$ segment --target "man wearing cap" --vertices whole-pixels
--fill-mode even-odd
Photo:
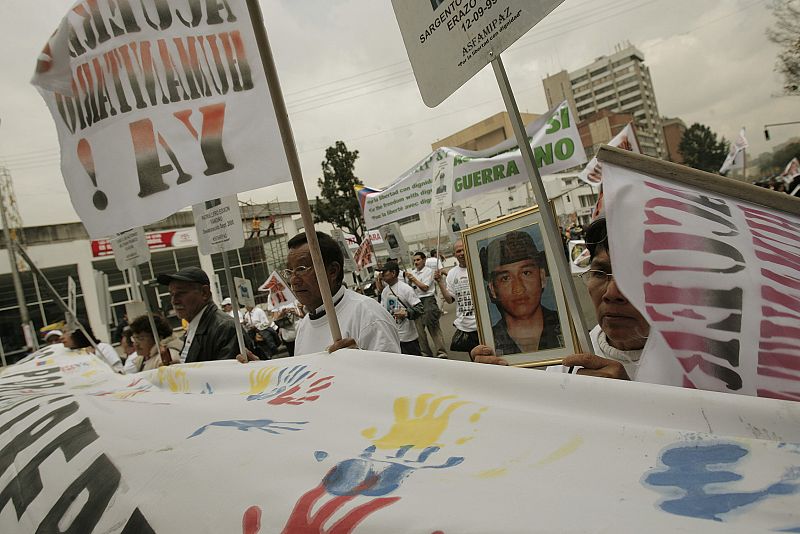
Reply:
[[[413,289],[415,294],[422,302],[424,311],[415,321],[419,339],[420,348],[424,356],[435,356],[446,359],[448,355],[445,347],[439,320],[442,314],[436,300],[433,270],[426,265],[426,255],[421,251],[417,251],[413,257],[414,270],[406,272],[406,281]],[[429,332],[435,346],[435,354],[432,350],[427,338]]]
[[[305,233],[300,233],[288,241],[287,269],[282,272],[284,279],[290,283],[292,291],[308,313],[296,325],[295,353],[300,355],[320,352],[328,349],[332,351],[342,348],[359,348],[367,350],[400,353],[400,342],[393,318],[377,301],[346,288],[342,284],[344,273],[342,252],[335,240],[327,234],[316,232],[322,258],[331,290],[337,317],[343,339],[334,343],[331,334],[308,244]]]
[[[46,345],[50,345],[57,344],[62,342],[63,332],[60,330],[56,329],[50,331],[45,334],[44,339]]]
[[[541,305],[542,292],[546,284],[545,258],[539,251],[530,235],[523,231],[512,231],[491,241],[488,246],[480,249],[480,255],[483,277],[488,284],[488,291],[490,299],[500,311],[501,317],[492,327],[495,349],[499,354],[513,354],[551,349],[563,346],[559,318],[556,312]]]
[[[381,277],[378,281],[378,286],[382,285],[381,302],[387,310],[394,318],[400,341],[401,350],[403,354],[422,356],[418,338],[418,334],[414,320],[423,314],[424,309],[421,301],[410,286],[399,279],[400,268],[396,262],[387,262],[382,268],[378,269],[381,273]]]
[[[187,363],[235,358],[239,352],[234,319],[218,308],[212,301],[209,278],[204,271],[196,267],[187,267],[174,274],[162,274],[158,276],[158,282],[163,285],[168,285],[171,302],[177,316],[189,322],[180,356],[181,363]],[[245,343],[250,341],[245,335]]]
[[[234,314],[232,308],[232,302],[230,298],[231,297],[225,297],[221,302],[222,311],[226,313],[228,315],[232,317],[234,316]]]

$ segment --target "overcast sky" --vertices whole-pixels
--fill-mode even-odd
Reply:
[[[562,69],[573,70],[614,51],[615,45],[628,41],[641,50],[650,69],[661,115],[706,124],[731,141],[743,125],[747,129],[753,157],[800,133],[800,126],[772,128],[772,141],[763,140],[763,124],[800,120],[800,99],[780,96],[780,78],[773,72],[777,48],[764,36],[773,19],[766,0],[568,0],[502,55],[521,110],[539,114],[547,109],[541,79]],[[419,95],[389,0],[260,0],[288,107],[309,193],[313,198],[325,148],[340,140],[361,153],[355,171],[367,186],[382,187],[430,152],[430,143],[505,109],[490,66],[486,68],[437,108],[426,108]],[[11,170],[22,218],[26,226],[78,221],[60,174],[55,126],[41,97],[29,82],[38,53],[73,0],[1,0],[0,5],[0,42],[2,75],[0,79],[0,162]],[[294,199],[290,184],[239,194],[241,199],[259,201]]]

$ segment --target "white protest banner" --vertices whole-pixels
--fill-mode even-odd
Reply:
[[[290,180],[290,174],[246,0],[205,3],[182,0],[135,2],[112,0],[81,0],[67,13],[40,57],[32,83],[39,86],[56,124],[61,150],[61,168],[73,205],[93,239],[157,221],[191,204]]]
[[[147,240],[145,236],[143,227],[140,226],[121,233],[109,240],[112,248],[116,265],[119,270],[123,270],[133,268],[150,260],[151,255]]]
[[[251,281],[244,278],[234,277],[233,279],[236,292],[237,300],[240,305],[246,306],[255,307],[255,300]]]
[[[367,237],[373,245],[378,245],[383,244],[383,239],[380,230],[375,229],[373,230],[367,230]]]
[[[342,252],[344,263],[344,269],[348,272],[352,272],[356,270],[356,266],[350,246],[346,235],[350,235],[352,234],[347,234],[340,229],[336,228],[331,230],[331,236],[337,243]]]
[[[460,237],[461,231],[466,229],[467,227],[462,208],[457,205],[444,209],[443,214],[444,223],[451,243],[454,244]]]
[[[641,153],[638,141],[635,134],[634,128],[632,123],[628,123],[614,138],[609,141],[608,146],[616,147],[636,153]],[[577,176],[589,185],[596,186],[603,181],[602,166],[594,156],[585,167]]]
[[[608,225],[614,277],[621,291],[652,324],[637,380],[798,401],[800,397],[800,200],[715,175],[649,158],[603,148],[598,156],[604,167]],[[764,207],[763,202],[787,208]]]
[[[520,152],[514,139],[509,139],[492,148],[482,151],[470,151],[454,148],[442,148],[432,153],[418,164],[406,172],[381,192],[369,194],[364,201],[364,216],[367,228],[374,228],[431,209],[433,182],[433,170],[439,162],[452,157],[453,163],[452,202],[458,203],[467,198],[528,181]],[[541,173],[552,173],[579,165],[587,161],[578,130],[565,101],[526,127],[528,137]]]
[[[269,292],[269,297],[270,311],[276,311],[288,308],[294,308],[297,298],[291,290],[289,284],[274,270],[268,278],[257,290],[260,292]]]
[[[355,350],[242,364],[229,360],[164,367],[131,376],[117,375],[95,355],[54,345],[0,374],[0,496],[0,532],[127,532],[308,533],[443,532],[447,533],[614,532],[790,532],[800,526],[799,487],[800,453],[800,404],[621,381]],[[230,451],[250,451],[245,458]]]
[[[435,107],[505,50],[560,4],[563,0],[456,0],[391,0],[411,64],[424,102],[430,107]]]
[[[244,244],[244,231],[237,196],[232,194],[231,196],[211,200],[192,206],[193,216],[197,232],[200,252],[206,255],[242,248]]]

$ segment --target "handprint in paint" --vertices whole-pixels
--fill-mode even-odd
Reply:
[[[438,447],[427,447],[414,459],[405,457],[412,445],[400,447],[394,455],[387,456],[382,459],[375,459],[376,446],[372,445],[366,448],[359,458],[349,459],[340,462],[330,470],[324,479],[323,484],[329,493],[341,496],[359,494],[367,496],[385,496],[399,488],[405,479],[411,474],[421,469],[440,469],[452,467],[460,464],[464,461],[464,457],[451,457],[441,464],[432,465],[428,463],[429,458],[440,450]]]
[[[317,400],[321,391],[332,385],[333,375],[315,379],[317,373],[308,369],[306,365],[298,365],[290,368],[284,368],[278,373],[275,386],[267,391],[264,381],[268,383],[272,375],[272,371],[268,375],[254,376],[251,372],[251,392],[254,380],[259,383],[259,387],[263,386],[260,393],[248,395],[247,400],[251,401],[258,400],[267,400],[268,404],[277,405],[283,404],[298,405]]]
[[[354,499],[358,495],[363,495],[370,485],[374,484],[376,480],[369,480],[354,488],[352,494],[335,496],[328,501],[317,506],[317,502],[327,494],[324,481],[299,498],[282,532],[286,534],[292,533],[347,534],[352,532],[361,521],[371,514],[398,501],[401,497],[381,497],[375,498],[348,511],[344,515],[340,513],[347,503]],[[342,517],[327,529],[325,525],[335,515]],[[316,512],[312,513],[313,508]]]
[[[781,480],[759,491],[745,492],[722,492],[722,485],[742,480],[742,475],[719,467],[725,465],[733,465],[749,454],[748,450],[736,443],[721,443],[706,445],[694,443],[671,448],[662,453],[660,460],[663,467],[647,475],[643,483],[656,488],[666,487],[671,489],[661,491],[671,496],[675,496],[674,487],[683,490],[679,498],[664,499],[659,505],[661,509],[671,514],[722,521],[721,515],[776,495],[786,495],[797,493],[800,489],[799,484],[790,482],[800,478],[800,468],[796,467],[788,470]],[[714,484],[713,489],[709,492],[707,486]]]
[[[362,435],[371,440],[376,447],[382,449],[399,449],[409,445],[417,448],[440,447],[438,441],[448,426],[451,414],[460,407],[469,403],[465,401],[452,401],[458,397],[453,395],[437,396],[427,393],[419,395],[416,399],[412,415],[411,410],[411,401],[409,397],[400,397],[395,399],[394,406],[395,422],[385,435],[377,439],[373,439],[377,433],[377,429],[373,427],[363,431]],[[443,404],[443,409],[437,413]]]
[[[157,369],[157,376],[158,384],[162,385],[166,384],[173,393],[185,393],[189,391],[189,383],[185,369],[188,366],[182,366],[185,368],[180,368],[169,366],[162,366]]]
[[[274,434],[280,434],[284,431],[297,431],[303,429],[298,427],[307,424],[307,421],[303,422],[280,422],[267,419],[259,419],[257,420],[225,420],[213,422],[203,426],[190,435],[187,439],[192,438],[201,434],[211,427],[233,428],[242,431],[258,430]]]

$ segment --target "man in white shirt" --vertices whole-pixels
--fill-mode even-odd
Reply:
[[[456,318],[453,324],[456,329],[451,343],[450,350],[455,351],[469,352],[479,344],[476,321],[469,280],[469,273],[466,267],[466,260],[463,240],[459,239],[454,245],[454,254],[458,262],[457,266],[453,267],[447,274],[446,279],[441,276],[441,272],[437,270],[434,277],[438,283],[445,301],[449,303],[456,302]]]
[[[427,266],[426,257],[424,253],[420,251],[415,253],[413,257],[414,269],[406,274],[407,283],[413,288],[415,293],[422,303],[424,311],[415,321],[419,339],[420,348],[423,355],[429,357],[434,355],[428,342],[426,328],[430,335],[436,347],[436,355],[440,358],[447,358],[447,352],[445,347],[439,320],[442,314],[435,298],[434,270]]]
[[[327,234],[316,232],[324,265],[333,296],[336,313],[343,339],[334,343],[331,334],[305,233],[294,236],[288,243],[287,269],[282,273],[299,301],[308,313],[297,324],[297,336],[295,342],[295,353],[301,355],[342,348],[359,348],[367,350],[400,353],[400,341],[393,317],[375,300],[345,288],[342,284],[344,274],[342,253],[336,241]]]
[[[396,262],[387,262],[380,270],[382,286],[381,302],[387,310],[394,318],[400,341],[401,350],[403,354],[422,356],[418,339],[418,334],[414,320],[423,314],[423,304],[409,285],[399,279],[399,268]]]

